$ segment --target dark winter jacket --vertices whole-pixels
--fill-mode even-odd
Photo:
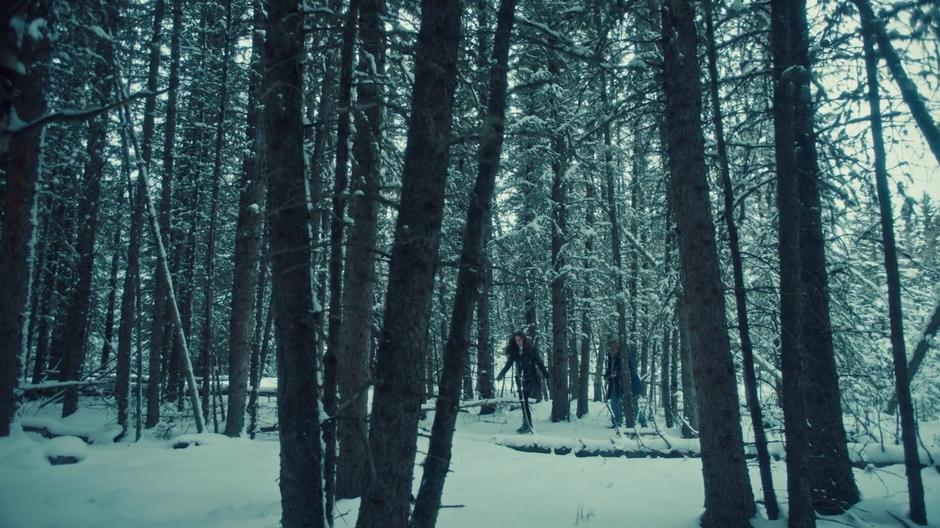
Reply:
[[[540,379],[539,374],[541,373],[543,377],[548,378],[549,373],[534,347],[521,353],[515,345],[507,348],[508,361],[497,377],[501,379],[512,366],[516,365],[516,376],[521,379],[524,385],[530,385],[533,381],[537,383]]]
[[[620,395],[622,391],[623,375],[623,363],[621,354],[617,353],[608,353],[605,364],[604,377],[607,382],[607,390],[608,394],[615,393]]]
[[[624,372],[622,354],[608,354],[605,365],[604,376],[607,381],[607,388],[608,394],[614,394],[621,395],[624,381]],[[631,380],[631,391],[634,396],[638,396],[644,393],[645,389],[643,385],[642,379],[638,376],[635,359],[631,356],[628,362]]]

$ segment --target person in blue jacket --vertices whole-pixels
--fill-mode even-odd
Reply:
[[[532,420],[531,409],[528,401],[530,397],[539,400],[541,392],[541,377],[549,379],[549,373],[531,342],[523,332],[519,331],[512,336],[506,346],[507,362],[497,377],[497,381],[501,381],[509,369],[515,365],[515,380],[523,411],[523,424],[516,432],[523,433],[532,432]]]

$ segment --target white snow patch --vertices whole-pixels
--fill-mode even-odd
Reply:
[[[451,507],[440,510],[438,526],[454,528],[489,526],[536,526],[540,528],[638,526],[696,528],[702,513],[703,491],[700,458],[637,458],[526,453],[496,443],[535,444],[556,448],[574,446],[635,448],[640,441],[656,449],[663,440],[651,429],[639,429],[640,438],[618,437],[605,427],[609,419],[605,404],[591,402],[588,416],[554,424],[549,420],[551,402],[533,404],[536,435],[514,435],[521,419],[518,407],[502,403],[495,414],[484,416],[471,412],[459,414],[451,467],[444,490],[443,504]],[[281,513],[278,485],[280,448],[275,435],[261,434],[257,440],[224,438],[218,435],[182,435],[175,438],[201,442],[199,448],[169,449],[166,441],[145,435],[141,442],[87,446],[85,462],[70,466],[52,467],[41,458],[48,442],[16,431],[10,438],[0,439],[0,527],[65,526],[76,528],[103,526],[145,526],[219,528],[278,527]],[[856,470],[855,475],[864,500],[846,515],[819,519],[819,527],[856,526],[894,527],[907,510],[904,467],[896,465],[881,469]],[[922,471],[929,519],[940,518],[940,474],[929,466]],[[339,500],[336,506],[337,526],[355,526],[359,500]],[[773,461],[772,470],[782,507],[786,506],[784,461]],[[675,450],[693,449],[696,441],[679,439],[674,429],[661,431]],[[755,464],[748,467],[756,497],[760,498],[760,478]],[[786,521],[768,522],[759,515],[752,523],[757,528],[783,527]],[[267,423],[273,421],[273,402],[262,402]],[[422,455],[418,456],[414,477],[415,491],[420,484]],[[892,445],[883,455],[888,461],[900,460]],[[882,450],[873,443],[864,456],[873,458]],[[922,430],[924,440],[934,447],[932,430]],[[418,452],[427,453],[427,438],[419,438]],[[433,412],[419,426],[424,430],[432,426]],[[111,419],[101,409],[98,428]]]
[[[57,459],[73,459],[77,461],[84,460],[88,455],[88,447],[86,443],[79,438],[74,436],[62,436],[51,439],[47,442],[43,450],[44,455],[51,460]]]
[[[43,31],[48,27],[47,21],[43,18],[37,18],[30,22],[27,28],[27,32],[31,39],[36,41],[40,40],[44,38]]]

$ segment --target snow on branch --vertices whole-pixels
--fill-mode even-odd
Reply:
[[[80,121],[92,118],[124,105],[136,99],[150,95],[150,91],[142,90],[120,100],[114,101],[105,105],[86,109],[77,109],[53,111],[29,122],[23,122],[16,118],[15,113],[11,115],[10,124],[4,129],[0,129],[0,135],[20,135],[54,122],[67,122]],[[168,89],[158,90],[155,95],[165,93]]]

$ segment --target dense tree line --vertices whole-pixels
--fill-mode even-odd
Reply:
[[[628,427],[666,426],[701,441],[706,526],[745,526],[757,511],[745,463],[745,426],[753,432],[767,517],[779,516],[767,445],[770,437],[786,440],[789,525],[814,526],[816,514],[840,513],[859,501],[847,444],[861,437],[904,445],[912,522],[925,523],[916,423],[940,414],[934,336],[940,328],[940,218],[934,193],[909,190],[940,164],[936,100],[940,19],[935,3],[825,0],[809,8],[803,1],[633,0],[351,0],[314,3],[295,0],[80,0],[33,0],[0,7],[0,278],[0,436],[8,435],[21,401],[61,402],[66,417],[94,396],[113,406],[124,432],[164,434],[180,424],[237,436],[258,431],[257,399],[263,378],[277,377],[277,429],[282,446],[280,483],[284,526],[332,524],[334,499],[362,497],[358,526],[434,526],[441,503],[461,401],[478,400],[483,415],[514,389],[495,380],[510,334],[525,330],[552,374],[542,387],[554,421],[577,420],[588,412],[588,399],[604,400],[602,374],[607,344],[615,341],[628,369],[622,402]],[[419,420],[429,399],[436,409],[420,489],[412,503]]]

